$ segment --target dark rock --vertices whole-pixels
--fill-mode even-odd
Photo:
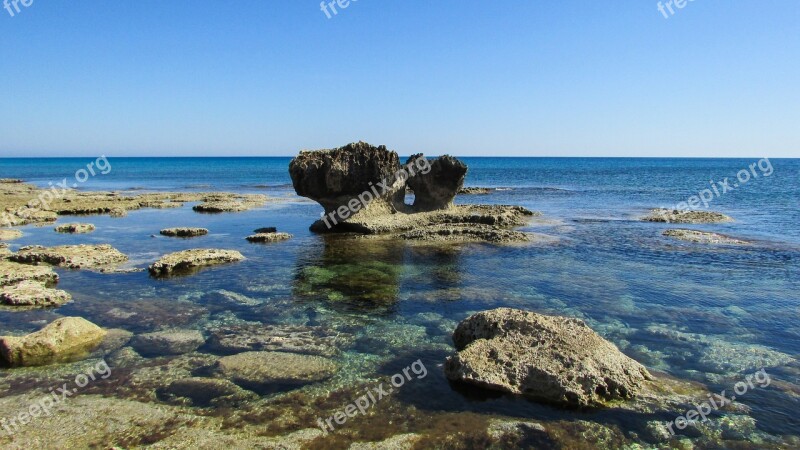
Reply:
[[[432,211],[446,208],[452,205],[454,198],[463,185],[467,171],[467,167],[464,163],[449,155],[439,157],[430,163],[430,170],[426,173],[418,172],[407,180],[407,184],[414,191],[415,199],[413,207],[415,211]],[[410,157],[406,164],[408,166],[415,163],[419,158],[423,158],[422,153]]]
[[[265,228],[261,228],[254,230],[254,233],[259,234],[276,233],[278,228],[274,227],[263,227]]]

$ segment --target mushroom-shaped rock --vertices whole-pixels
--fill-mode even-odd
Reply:
[[[414,191],[415,199],[413,206],[415,211],[433,211],[446,208],[452,205],[455,196],[463,186],[464,181],[467,171],[467,167],[464,163],[449,155],[444,155],[428,163],[428,170],[418,172],[413,176],[409,178],[407,184]],[[414,155],[407,161],[406,165],[416,164],[417,159],[423,158],[423,154]],[[425,170],[425,164],[421,167]]]

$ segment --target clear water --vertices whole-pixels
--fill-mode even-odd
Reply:
[[[739,400],[749,407],[760,431],[776,435],[800,435],[800,380],[800,210],[800,160],[772,160],[773,173],[767,177],[757,168],[758,177],[712,201],[710,209],[735,217],[734,223],[682,227],[713,231],[757,242],[748,247],[700,246],[672,241],[660,235],[668,226],[635,220],[650,208],[673,205],[710,186],[709,180],[735,179],[737,173],[759,159],[643,159],[463,158],[470,168],[466,185],[505,188],[488,195],[458,197],[459,202],[517,204],[544,213],[525,230],[558,237],[557,244],[508,248],[485,245],[434,248],[413,246],[400,242],[366,242],[362,245],[310,233],[308,227],[321,211],[319,205],[294,196],[287,170],[289,158],[180,158],[158,159],[110,158],[112,172],[91,178],[79,188],[86,190],[214,190],[261,193],[290,199],[285,202],[238,214],[198,215],[188,207],[172,210],[139,210],[120,220],[98,215],[85,220],[97,225],[96,233],[76,236],[58,235],[49,227],[24,227],[25,236],[13,242],[12,248],[30,244],[53,245],[89,242],[113,244],[142,268],[164,253],[190,248],[210,247],[240,250],[248,259],[242,263],[205,270],[190,277],[156,280],[143,273],[110,275],[61,270],[60,288],[72,293],[75,301],[56,310],[19,313],[0,310],[0,333],[35,330],[56,315],[80,315],[102,326],[124,327],[134,332],[150,331],[171,322],[155,313],[152,321],[108,319],[106,312],[112,306],[172,302],[175,310],[196,304],[211,312],[186,326],[201,328],[232,313],[239,319],[269,323],[321,324],[354,333],[359,339],[346,360],[363,362],[343,369],[357,379],[392,373],[421,357],[433,376],[403,390],[400,400],[424,410],[493,412],[544,421],[577,419],[572,413],[502,396],[477,399],[448,384],[440,370],[454,325],[472,312],[503,306],[582,318],[633,357],[654,370],[706,384],[712,393],[726,388],[764,366],[774,381],[771,387],[752,391]],[[71,176],[92,159],[0,159],[0,177],[22,178],[42,186]],[[203,293],[219,289],[234,291],[259,300],[259,306],[243,306],[227,312],[202,304]],[[623,429],[642,430],[646,419],[630,412],[606,411],[579,415],[578,419],[617,424]],[[262,226],[276,226],[296,237],[278,245],[250,245],[243,238]],[[212,234],[189,241],[150,236],[170,226],[198,226],[210,229]],[[683,342],[665,339],[658,329],[687,333]],[[373,367],[363,361],[382,361]]]

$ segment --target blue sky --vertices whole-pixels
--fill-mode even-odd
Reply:
[[[301,149],[329,148],[360,139],[405,153],[503,156],[739,156],[800,157],[800,3],[796,0],[747,1],[695,0],[667,20],[658,12],[656,0],[572,1],[358,0],[329,20],[316,0],[244,0],[240,1],[164,0],[58,2],[35,0],[13,17],[0,8],[0,156],[292,155]]]

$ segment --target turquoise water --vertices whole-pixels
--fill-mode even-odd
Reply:
[[[471,313],[504,305],[581,318],[648,368],[704,384],[713,393],[727,388],[764,366],[774,382],[767,388],[754,390],[739,400],[748,407],[760,434],[800,436],[800,365],[797,360],[800,346],[800,160],[771,160],[772,174],[755,169],[759,176],[712,200],[709,209],[733,216],[734,223],[682,227],[723,233],[757,242],[750,247],[700,246],[671,240],[660,235],[669,226],[637,221],[649,208],[674,205],[709,187],[709,180],[735,179],[739,171],[760,159],[655,159],[463,158],[470,168],[466,185],[502,188],[488,195],[460,196],[458,202],[518,204],[544,213],[525,230],[557,237],[556,244],[508,248],[483,245],[432,248],[412,246],[402,242],[366,242],[362,245],[310,233],[307,228],[322,210],[317,204],[294,196],[287,170],[289,158],[183,158],[155,159],[109,158],[112,170],[80,184],[83,190],[214,190],[262,193],[290,200],[237,214],[198,215],[188,206],[180,209],[132,211],[124,220],[100,216],[81,219],[96,224],[97,232],[78,236],[58,235],[49,227],[24,227],[25,236],[13,242],[12,248],[27,244],[111,243],[142,268],[164,253],[187,248],[208,247],[239,249],[248,259],[242,263],[205,270],[190,277],[156,280],[143,273],[110,275],[62,270],[59,287],[71,293],[76,301],[57,310],[20,313],[0,311],[0,333],[35,330],[54,314],[82,316],[100,325],[144,333],[175,322],[171,315],[183,308],[202,311],[181,325],[203,329],[216,321],[232,320],[323,325],[356,335],[356,344],[348,358],[381,363],[346,366],[356,378],[391,373],[421,357],[432,376],[403,390],[400,400],[423,410],[492,412],[538,420],[594,420],[641,432],[647,420],[673,420],[667,415],[647,417],[615,411],[575,414],[503,396],[479,396],[450,385],[437,368],[448,353],[453,326]],[[22,178],[43,186],[70,176],[93,159],[0,159],[0,177]],[[262,226],[275,226],[296,236],[288,242],[268,246],[247,244],[243,237]],[[226,307],[210,304],[205,294],[222,288],[257,299],[257,305]],[[170,226],[198,226],[210,229],[210,235],[187,241],[150,236]],[[126,320],[108,317],[108,310],[116,306],[148,310],[148,320]]]

